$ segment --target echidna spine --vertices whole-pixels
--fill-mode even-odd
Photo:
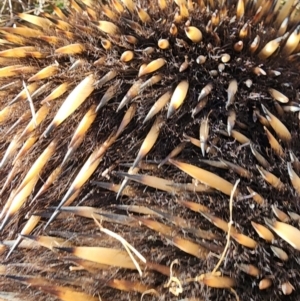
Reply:
[[[221,1],[163,0],[153,1],[113,0],[109,1],[71,0],[68,9],[54,8],[52,13],[42,12],[39,16],[25,13],[16,13],[13,26],[0,26],[0,135],[1,231],[0,299],[9,300],[111,300],[118,299],[209,300],[299,300],[300,207],[299,126],[300,110],[298,77],[299,67],[299,4],[292,1]]]

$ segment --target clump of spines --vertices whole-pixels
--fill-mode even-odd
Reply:
[[[235,298],[225,288],[235,288],[241,299],[250,298],[258,300],[267,296],[273,300],[285,294],[295,301],[299,295],[298,272],[294,270],[295,256],[299,250],[299,208],[297,202],[299,191],[299,150],[298,119],[294,113],[299,111],[297,72],[299,43],[298,8],[291,1],[255,4],[250,1],[225,2],[158,1],[158,6],[147,0],[139,6],[130,0],[122,1],[112,0],[109,4],[72,1],[67,13],[55,7],[53,15],[46,14],[39,16],[20,14],[16,28],[1,28],[0,77],[2,99],[0,117],[3,128],[1,169],[2,189],[1,237],[3,241],[3,256],[11,255],[2,269],[4,291],[11,291],[8,279],[13,279],[65,300],[96,300],[95,293],[106,299],[111,299],[109,287],[122,291],[157,294],[169,300],[174,292],[190,298],[208,295],[217,300]],[[95,226],[92,217],[100,219],[134,245],[147,259],[147,264],[139,263],[145,274],[140,280],[136,272],[118,272],[111,281],[107,281],[107,267],[112,266],[135,270],[136,264],[114,239],[109,239],[103,234],[94,236]],[[229,207],[228,200],[238,177],[242,179],[235,194],[231,243],[219,273],[211,274],[217,262],[208,252],[221,254],[225,245],[225,236],[221,231],[228,232]],[[55,281],[50,284],[36,273],[30,254],[34,254],[42,270],[49,262],[46,256],[52,254],[55,265],[63,265],[65,269],[52,268],[47,275]],[[163,287],[171,273],[176,276],[184,289]],[[54,253],[43,253],[32,249],[36,244],[61,253],[57,260]],[[15,270],[13,263],[26,254],[23,271]],[[81,269],[81,275],[67,272],[71,262]],[[198,282],[211,288],[195,289],[194,284]],[[258,291],[272,286],[276,288],[264,294]],[[222,230],[207,231],[211,223]],[[122,194],[124,205],[114,199]],[[180,267],[170,264],[179,257]],[[102,289],[95,288],[95,282],[104,284]],[[6,240],[19,234],[17,241]],[[72,207],[78,200],[82,203],[80,207]],[[254,280],[256,284],[254,293],[250,285]],[[47,225],[48,237],[41,229]],[[149,188],[145,191],[135,181]],[[15,225],[9,233],[8,223]],[[181,212],[187,208],[197,212]],[[126,299],[127,295],[123,292],[119,297]],[[7,255],[5,246],[12,247]],[[88,280],[92,272],[95,281]],[[23,221],[26,213],[29,221]],[[23,252],[22,246],[30,249]],[[21,225],[17,227],[17,216]]]

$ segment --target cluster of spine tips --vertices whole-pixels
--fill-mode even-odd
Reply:
[[[300,137],[299,133],[300,111],[299,59],[300,55],[300,1],[256,0],[219,1],[209,0],[107,0],[71,0],[69,9],[54,7],[52,13],[43,12],[39,16],[25,13],[16,14],[11,26],[0,28],[0,300],[62,300],[69,301],[124,300],[261,300],[300,300]]]

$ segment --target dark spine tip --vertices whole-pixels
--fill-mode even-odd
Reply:
[[[60,212],[59,210],[56,210],[52,215],[44,227],[43,230],[46,230],[48,226],[49,226],[52,221],[54,221],[54,220]]]
[[[48,126],[48,127],[43,134],[44,138],[49,138],[50,133],[54,130],[56,126],[52,123]]]
[[[56,250],[62,251],[73,254],[74,253],[76,248],[74,247],[53,247],[54,249],[58,249]]]

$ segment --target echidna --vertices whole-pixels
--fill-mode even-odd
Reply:
[[[52,13],[42,13],[38,16],[24,13],[15,14],[13,26],[0,27],[0,135],[1,231],[0,300],[6,300],[218,300],[300,300],[300,137],[299,133],[300,7],[298,1],[206,0],[106,0],[71,0],[69,9],[54,8]]]

